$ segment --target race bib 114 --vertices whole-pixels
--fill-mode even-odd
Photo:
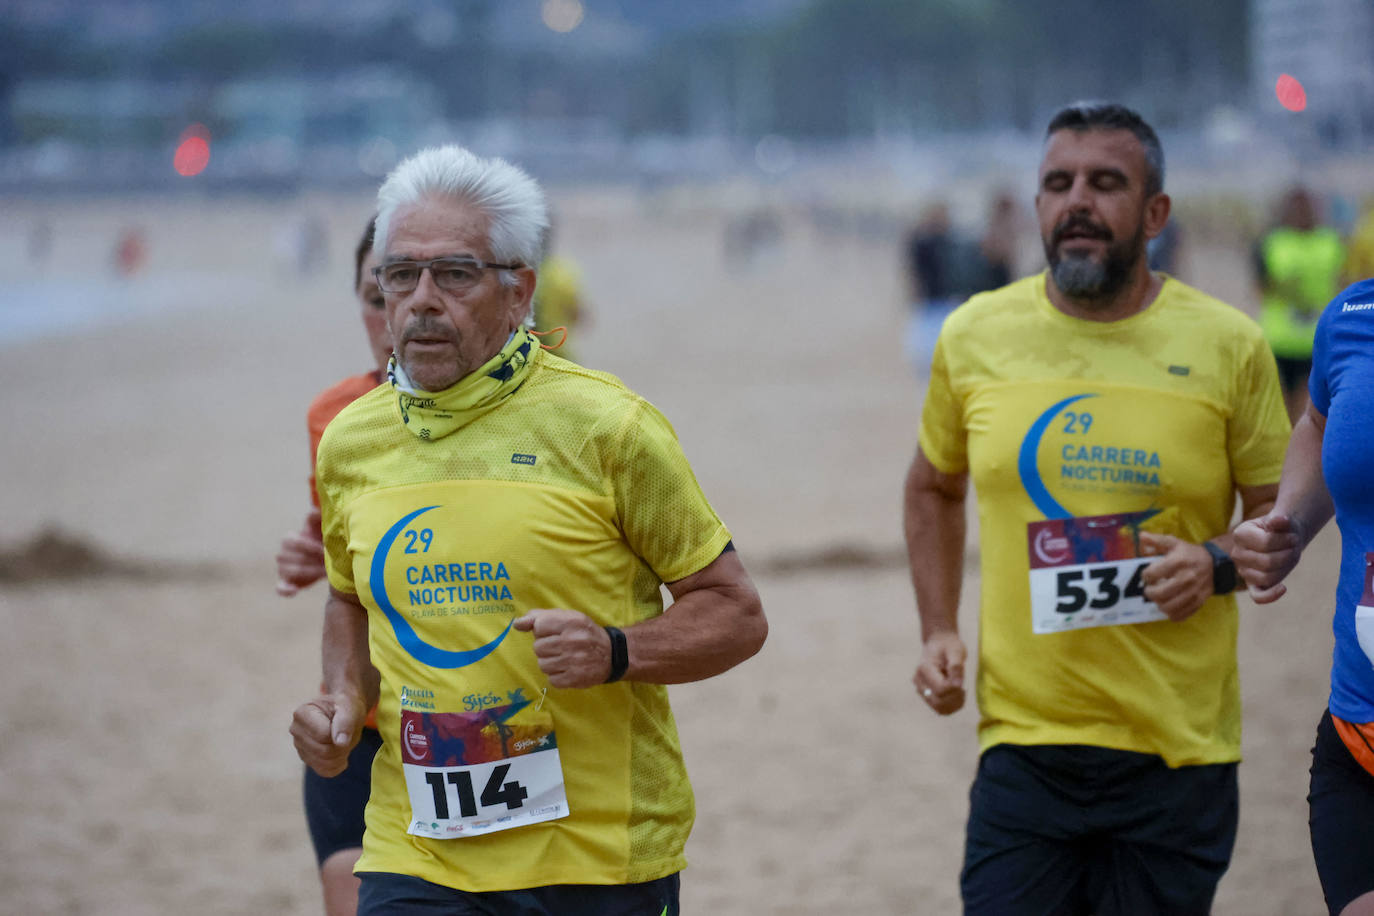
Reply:
[[[552,718],[525,701],[469,713],[429,713],[403,708],[400,740],[403,769],[412,812],[409,834],[441,839],[479,835],[565,817],[569,812]]]

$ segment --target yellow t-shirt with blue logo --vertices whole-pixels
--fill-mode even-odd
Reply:
[[[1049,303],[1043,273],[971,299],[949,317],[938,341],[920,429],[920,447],[935,468],[946,473],[968,472],[976,489],[982,557],[978,683],[980,744],[1085,744],[1160,755],[1172,766],[1239,760],[1241,719],[1236,657],[1237,609],[1233,595],[1214,597],[1185,622],[1157,621],[1034,632],[1032,584],[1038,568],[1080,549],[1063,526],[1119,514],[1153,518],[1155,529],[1196,543],[1227,532],[1236,504],[1235,487],[1274,484],[1279,478],[1289,431],[1272,356],[1255,322],[1225,304],[1168,277],[1150,307],[1122,321],[1099,323],[1071,318]],[[1041,617],[1091,602],[1108,607],[1128,583],[1080,576],[1061,608],[1051,604]]]
[[[666,419],[616,379],[538,351],[515,392],[450,435],[426,440],[405,429],[395,392],[385,385],[349,405],[328,427],[320,447],[317,472],[328,575],[334,589],[356,594],[368,612],[370,653],[383,678],[377,724],[385,742],[375,761],[360,871],[394,872],[477,893],[559,883],[620,884],[652,880],[679,871],[695,811],[665,686],[627,681],[583,689],[552,689],[536,663],[531,634],[510,629],[513,619],[533,608],[569,608],[584,612],[601,624],[627,627],[663,612],[659,585],[701,571],[721,553],[731,537],[705,499]],[[508,817],[526,817],[534,803],[517,777],[529,753],[552,748],[561,760],[561,783],[542,820],[510,827]]]

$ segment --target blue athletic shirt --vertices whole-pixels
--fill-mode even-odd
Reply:
[[[1374,427],[1374,279],[1367,279],[1345,289],[1326,307],[1317,328],[1309,390],[1314,407],[1327,418],[1322,451],[1323,476],[1336,508],[1336,519],[1342,538],[1342,554],[1333,625],[1335,639],[1329,708],[1333,715],[1352,723],[1374,723],[1374,658],[1361,648],[1356,629],[1356,613],[1365,589],[1366,555],[1374,550]]]

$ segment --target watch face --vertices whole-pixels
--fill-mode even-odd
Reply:
[[[1218,594],[1228,594],[1235,590],[1237,582],[1237,571],[1234,562],[1230,557],[1223,554],[1221,557],[1214,558],[1214,591]]]
[[[1216,545],[1209,541],[1203,543],[1204,548],[1208,550],[1213,562],[1213,578],[1214,594],[1220,595],[1232,593],[1237,585],[1237,572],[1234,562],[1231,557]]]

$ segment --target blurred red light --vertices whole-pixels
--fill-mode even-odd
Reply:
[[[1301,83],[1295,78],[1287,74],[1283,74],[1277,79],[1275,90],[1278,101],[1286,109],[1293,112],[1299,112],[1305,109],[1307,102],[1305,91]]]
[[[180,175],[188,177],[201,173],[207,167],[210,157],[210,145],[206,138],[196,135],[191,135],[184,138],[178,146],[174,155],[174,168]]]

